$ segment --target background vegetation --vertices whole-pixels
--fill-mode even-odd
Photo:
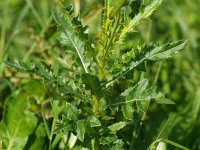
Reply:
[[[56,24],[53,18],[52,9],[59,5],[58,0],[44,0],[40,1],[34,0],[6,0],[0,2],[0,101],[0,118],[1,122],[0,133],[0,143],[2,143],[1,137],[5,137],[5,131],[10,133],[9,139],[15,147],[15,149],[20,149],[23,142],[26,143],[23,149],[45,149],[49,148],[49,141],[52,149],[60,148],[64,150],[68,136],[59,137],[55,136],[48,132],[47,128],[51,127],[53,114],[57,108],[48,104],[52,97],[56,99],[53,94],[50,88],[44,87],[37,76],[33,75],[16,73],[15,71],[6,67],[3,61],[16,59],[26,61],[41,61],[47,68],[51,68],[55,74],[58,74],[59,67],[64,65],[69,66],[65,61],[71,59],[63,55],[62,46],[58,45]],[[135,81],[137,81],[143,76],[148,77],[152,83],[157,83],[159,90],[165,92],[168,98],[172,99],[177,104],[173,105],[163,105],[151,104],[149,109],[143,122],[144,125],[141,130],[141,138],[145,137],[145,140],[138,140],[134,148],[138,150],[147,149],[150,144],[155,140],[155,136],[160,128],[165,129],[167,134],[162,136],[191,149],[196,150],[200,150],[200,58],[200,34],[199,0],[164,0],[162,4],[154,14],[148,19],[144,20],[141,24],[137,26],[137,31],[133,37],[127,38],[127,43],[133,44],[132,42],[149,44],[152,41],[160,44],[185,39],[189,40],[186,48],[170,60],[147,65],[152,67],[146,67],[146,72],[141,74],[135,72]],[[76,13],[81,12],[84,24],[91,24],[90,34],[95,36],[96,30],[100,23],[100,19],[103,1],[99,0],[62,0],[67,7],[74,1]],[[113,0],[113,5],[116,8],[126,0]],[[7,126],[3,125],[3,117],[7,122]],[[179,149],[169,146],[168,149]],[[23,132],[15,128],[19,127]],[[121,136],[126,138],[126,134]],[[67,142],[69,147],[71,142]]]

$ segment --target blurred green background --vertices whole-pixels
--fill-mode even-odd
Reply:
[[[143,74],[157,84],[160,90],[165,92],[168,97],[175,101],[176,105],[170,106],[152,104],[148,115],[151,116],[151,120],[147,120],[144,136],[152,136],[156,131],[162,121],[166,119],[169,114],[171,115],[171,121],[168,128],[169,135],[169,139],[194,150],[200,150],[200,16],[200,0],[164,0],[162,5],[159,8],[148,20],[144,20],[137,28],[137,32],[133,38],[139,38],[141,43],[149,43],[152,41],[156,43],[163,43],[175,41],[183,39],[187,39],[188,43],[186,48],[170,60],[155,64],[154,66],[149,65],[145,74]],[[56,73],[58,65],[58,56],[66,60],[61,51],[62,47],[59,46],[56,33],[56,26],[52,14],[52,9],[59,5],[59,0],[1,0],[0,3],[0,119],[2,119],[2,115],[4,108],[4,103],[11,95],[25,86],[25,90],[28,96],[30,94],[27,90],[33,90],[38,88],[42,91],[47,90],[36,83],[30,80],[30,76],[22,74],[17,74],[6,67],[3,62],[4,60],[15,59],[26,61],[37,60],[42,60],[46,66],[52,68]],[[103,1],[101,0],[62,0],[67,7],[74,1],[76,11],[81,13],[83,24],[90,24],[90,33],[95,36],[95,31],[98,27],[100,23],[100,19]],[[40,108],[44,101],[41,97],[41,92],[35,92],[33,103],[30,104],[30,110],[37,115],[41,113]],[[117,9],[121,2],[129,3],[129,0],[113,0],[113,6]],[[148,126],[152,126],[156,129],[149,130]],[[128,39],[131,43],[134,39]],[[47,108],[46,114],[50,113]]]

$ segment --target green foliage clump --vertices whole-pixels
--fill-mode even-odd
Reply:
[[[68,56],[67,64],[70,66],[65,66],[65,63],[60,64],[57,72],[37,62],[5,61],[5,64],[19,72],[33,74],[38,76],[43,79],[44,83],[48,89],[47,93],[52,109],[52,114],[51,127],[46,119],[43,115],[39,115],[44,121],[44,125],[49,142],[48,149],[54,149],[58,147],[58,143],[66,144],[69,148],[80,149],[84,148],[96,150],[101,149],[133,149],[138,147],[137,142],[145,144],[142,148],[154,149],[161,143],[167,143],[183,149],[188,149],[169,140],[167,135],[166,126],[170,119],[163,125],[161,125],[160,130],[148,142],[143,135],[142,130],[147,116],[147,112],[151,103],[164,104],[175,104],[172,100],[166,98],[164,94],[158,90],[155,84],[148,79],[141,76],[139,80],[135,79],[134,73],[143,74],[147,67],[152,68],[148,64],[154,64],[155,62],[165,60],[173,56],[186,46],[187,41],[179,41],[160,45],[158,44],[138,44],[136,42],[130,47],[126,47],[127,39],[135,34],[136,28],[139,23],[150,16],[161,4],[163,0],[152,0],[149,4],[145,5],[137,1],[133,1],[128,4],[122,3],[117,10],[112,5],[112,0],[105,0],[101,19],[100,28],[96,27],[96,34],[92,36],[90,33],[90,26],[83,25],[80,15],[77,15],[73,7],[64,8],[59,5],[53,11],[58,30],[58,38],[62,47],[66,52],[61,54]],[[20,102],[17,95],[13,100],[7,100],[7,111],[15,113],[16,109],[10,103],[14,104],[20,109],[17,113],[17,115],[5,114],[0,126],[0,131],[3,142],[3,146],[8,149],[22,149],[28,146],[26,143],[33,143],[29,147],[33,149],[36,147],[34,142],[39,142],[37,138],[31,141],[28,137],[36,133],[36,137],[45,135],[38,135],[41,127],[33,113],[24,110],[29,106],[23,106],[27,103],[24,94],[19,94]],[[7,124],[6,120],[11,120],[16,121],[11,125]],[[17,126],[22,130],[22,133],[18,133]],[[69,137],[68,142],[64,141],[64,137]],[[21,144],[16,145],[18,140],[22,140]],[[60,62],[63,60],[59,58]],[[23,123],[23,126],[19,123]],[[12,127],[13,125],[17,128]]]

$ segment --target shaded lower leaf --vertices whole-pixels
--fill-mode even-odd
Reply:
[[[66,117],[70,120],[76,120],[79,114],[79,110],[73,105],[67,102],[66,103],[66,109],[65,107],[66,111]]]
[[[140,101],[136,102],[139,109],[144,112],[148,112],[146,111],[148,110],[150,101]]]
[[[88,89],[92,91],[90,92],[94,95],[99,95],[101,90],[101,87],[100,82],[97,76],[96,76],[89,74],[83,74],[82,76],[82,80],[86,87],[86,89]]]
[[[65,133],[72,130],[73,129],[72,125],[74,124],[71,122],[70,121],[66,116],[62,116],[62,119],[57,121],[57,123],[53,131],[53,133],[57,134],[61,133]]]
[[[132,120],[133,118],[133,114],[134,110],[131,103],[129,104],[124,104],[126,105],[122,106],[122,110],[124,117],[128,120]]]

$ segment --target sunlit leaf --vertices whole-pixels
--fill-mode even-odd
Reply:
[[[76,127],[77,125],[76,130],[78,139],[83,142],[85,133],[86,131],[85,126],[85,122],[82,120],[80,120],[78,121]]]
[[[76,53],[80,60],[83,68],[86,74],[87,73],[88,73],[87,67],[85,63],[83,54],[84,54],[85,47],[83,42],[74,34],[73,29],[70,23],[68,22],[67,21],[63,14],[61,14],[58,10],[54,10],[54,15],[56,22],[57,22],[60,33],[60,40],[61,44],[66,45],[73,49],[75,53]]]
[[[96,117],[92,116],[89,116],[87,119],[89,123],[90,127],[97,127],[101,126],[101,124],[100,119],[99,121]]]
[[[126,126],[126,123],[124,122],[120,122],[113,124],[110,126],[108,126],[108,130],[109,129],[113,132],[119,131],[120,130]]]

